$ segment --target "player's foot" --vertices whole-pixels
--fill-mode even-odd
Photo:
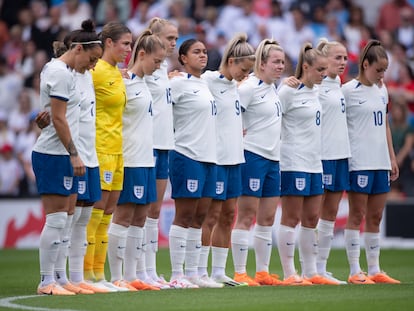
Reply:
[[[42,295],[75,295],[75,293],[67,290],[63,288],[59,285],[56,283],[52,283],[44,286],[39,285],[37,289],[37,294]]]
[[[247,286],[260,286],[260,284],[254,280],[254,279],[247,275],[247,273],[238,273],[236,272],[233,279],[237,282],[241,283],[245,283],[249,285]]]
[[[348,283],[345,281],[340,280],[334,277],[332,273],[330,272],[326,272],[319,275],[323,276],[325,278],[337,283],[339,285],[344,285]]]
[[[400,281],[389,276],[384,272],[383,272],[376,273],[378,274],[368,276],[368,278],[372,281],[376,283],[391,284],[398,284],[402,283]]]
[[[184,276],[179,276],[181,277],[172,278],[169,283],[171,287],[172,287],[176,289],[192,289],[199,288],[199,286],[195,284],[194,284],[190,281]]]
[[[160,290],[160,288],[153,286],[145,282],[138,279],[128,282],[130,286],[131,286],[138,290]]]
[[[104,280],[100,280],[100,281],[93,283],[91,283],[95,285],[96,286],[103,287],[108,289],[112,292],[124,292],[129,291],[129,289],[124,287],[121,287],[117,286],[111,282]]]
[[[295,274],[283,280],[281,285],[290,286],[306,286],[313,285],[312,283],[304,279],[296,274]]]
[[[224,286],[225,285],[219,282],[216,282],[215,280],[211,278],[207,275],[204,275],[199,278],[204,282],[209,285],[207,286],[210,288],[223,288]]]
[[[145,284],[146,283],[152,286],[156,287],[160,289],[171,289],[170,285],[168,284],[161,283],[156,281],[153,279],[149,277],[145,280]]]
[[[59,285],[63,288],[68,291],[72,292],[76,294],[93,294],[95,293],[91,290],[82,288],[75,285],[70,282],[67,283],[63,285]]]
[[[261,272],[256,272],[254,280],[261,285],[269,285],[271,286],[282,285],[282,281],[280,279],[279,281],[279,276],[275,274],[270,274],[269,272],[265,271],[259,271]]]
[[[348,277],[348,283],[353,284],[358,284],[362,285],[375,284],[375,282],[370,279],[364,272],[360,272],[358,273]]]
[[[330,279],[326,278],[323,276],[317,274],[310,277],[308,278],[304,277],[305,280],[315,285],[339,285],[339,283]]]
[[[117,287],[122,288],[128,289],[126,290],[130,291],[138,291],[137,289],[128,282],[124,280],[118,280],[111,283]]]
[[[110,290],[104,286],[98,286],[101,284],[95,284],[84,281],[77,283],[72,282],[72,284],[78,287],[88,290],[92,291],[95,293],[108,293],[112,291]]]
[[[218,276],[213,276],[212,278],[215,282],[223,284],[225,286],[231,287],[235,287],[248,286],[248,284],[246,283],[240,283],[236,281],[225,275],[216,275]]]

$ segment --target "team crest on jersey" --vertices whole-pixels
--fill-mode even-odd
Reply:
[[[63,181],[64,188],[67,190],[71,190],[72,189],[73,181],[73,177],[68,176],[64,176]]]
[[[216,193],[217,195],[221,195],[224,191],[224,182],[218,182],[220,181],[216,182]]]
[[[250,178],[249,181],[249,188],[253,191],[258,191],[260,188],[260,179],[252,178]]]
[[[295,178],[295,186],[297,190],[302,191],[305,189],[306,185],[306,179],[304,178]]]
[[[85,194],[86,190],[86,181],[79,181],[78,184],[78,194],[82,194],[81,195]]]
[[[134,194],[136,198],[141,199],[142,199],[142,198],[144,194],[144,186],[134,186]]]
[[[368,185],[368,176],[366,175],[358,175],[357,178],[357,183],[359,187],[364,188]]]
[[[190,179],[188,179],[187,182],[187,190],[191,192],[192,193],[196,192],[198,189],[198,180]]]
[[[112,183],[113,177],[113,173],[110,171],[104,171],[103,174],[103,178],[105,183]]]
[[[332,185],[332,174],[323,174],[323,184],[326,185]]]

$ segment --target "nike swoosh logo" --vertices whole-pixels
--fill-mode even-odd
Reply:
[[[378,245],[374,246],[371,246],[370,249],[373,249],[371,250],[378,248],[380,246]]]
[[[139,96],[140,95],[142,91],[135,93],[136,96]]]
[[[116,248],[121,249],[125,249],[127,247],[119,246]]]
[[[368,100],[363,100],[365,101],[359,101],[360,106],[361,105],[367,101]]]
[[[109,82],[109,85],[111,86],[116,82]]]
[[[325,94],[329,93],[329,92],[332,90],[329,89],[325,90]]]
[[[303,101],[301,104],[303,105],[307,103],[309,101]]]
[[[196,245],[195,248],[197,249],[201,249],[201,245]]]
[[[184,245],[180,245],[180,248],[186,248],[186,246]]]
[[[259,96],[263,99],[267,94],[268,93],[265,94],[261,96]]]
[[[193,90],[193,93],[196,94],[201,90]]]
[[[272,243],[267,243],[267,246],[272,246]]]
[[[359,246],[359,244],[353,243],[351,243],[351,246]]]
[[[249,249],[247,248],[240,248],[240,251],[247,251]]]
[[[150,243],[153,244],[157,243],[159,241],[157,240],[150,240]]]
[[[156,76],[154,76],[154,81],[156,81],[160,79],[160,77]]]
[[[289,246],[294,245],[294,243],[292,243],[286,242],[288,243],[285,244]]]
[[[100,242],[103,244],[107,244],[109,242],[105,241]]]
[[[221,90],[220,93],[223,94],[228,90],[226,88],[225,90]]]

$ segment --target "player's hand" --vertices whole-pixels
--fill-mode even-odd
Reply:
[[[76,156],[70,156],[70,160],[74,171],[74,176],[82,176],[86,173],[86,169],[84,164],[79,155],[74,155]]]
[[[39,128],[42,129],[50,125],[51,119],[50,120],[50,115],[48,111],[41,111],[43,112],[39,112],[36,117],[35,120],[36,123]]]
[[[293,76],[289,76],[291,77],[288,77],[282,80],[282,84],[284,84],[288,85],[288,86],[293,88],[297,88],[300,84],[301,83],[300,80]]]

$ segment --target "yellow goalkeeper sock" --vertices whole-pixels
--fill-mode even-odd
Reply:
[[[97,229],[100,223],[103,216],[104,211],[100,209],[93,208],[90,219],[87,226],[87,241],[88,243],[84,260],[84,276],[85,280],[95,281],[95,276],[93,271],[95,252],[96,235]]]

